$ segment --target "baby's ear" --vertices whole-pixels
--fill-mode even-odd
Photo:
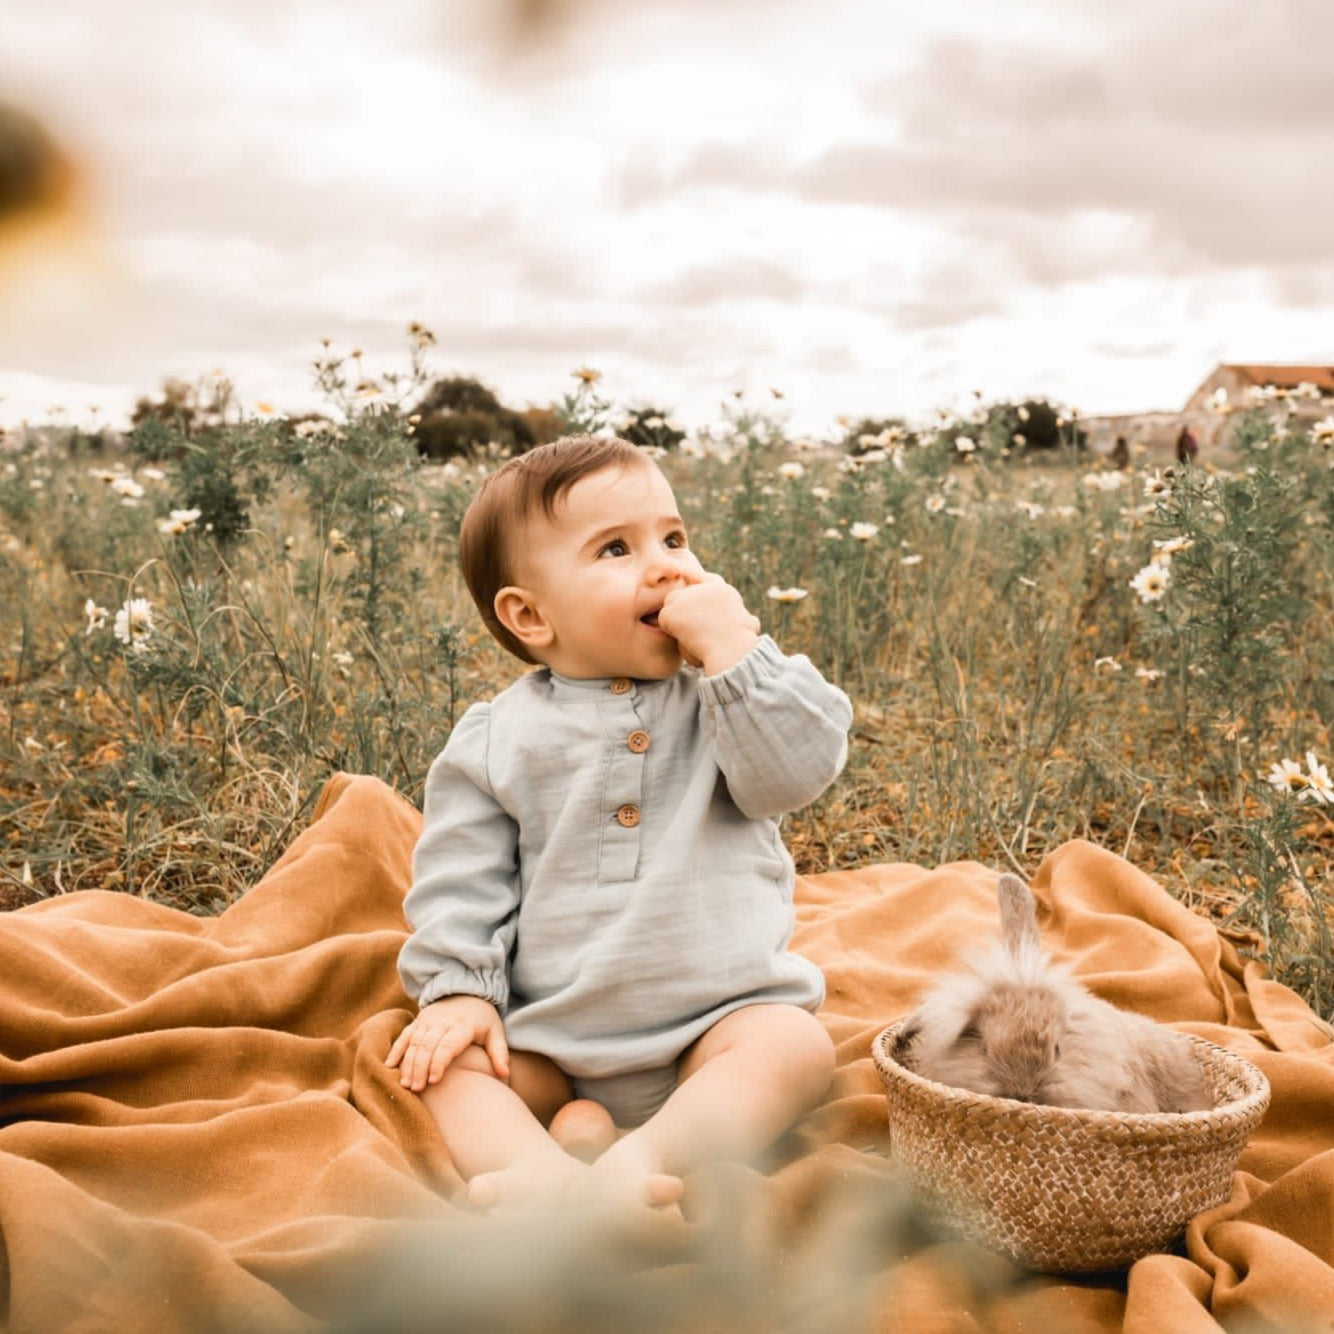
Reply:
[[[541,611],[536,598],[530,591],[517,586],[506,586],[497,592],[493,604],[497,619],[525,648],[535,655],[550,645],[554,637],[554,631]]]

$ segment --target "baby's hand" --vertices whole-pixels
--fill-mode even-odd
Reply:
[[[388,1067],[400,1066],[400,1085],[419,1093],[429,1084],[438,1083],[453,1060],[471,1045],[480,1045],[487,1053],[497,1077],[507,1081],[509,1077],[508,1051],[502,1021],[496,1008],[489,1002],[477,996],[456,995],[428,1004],[397,1038],[385,1060]]]
[[[685,658],[711,675],[725,671],[746,655],[757,642],[761,629],[760,622],[746,607],[739,592],[719,575],[701,571],[701,577],[669,592],[659,615],[658,623],[661,629],[676,639]]]

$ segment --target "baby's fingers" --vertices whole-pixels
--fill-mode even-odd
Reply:
[[[385,1061],[386,1065],[391,1068],[398,1066],[407,1050],[409,1045],[412,1025],[408,1025],[399,1035],[392,1045]]]
[[[498,1078],[508,1083],[509,1075],[508,1047],[504,1034],[503,1026],[497,1025],[488,1032],[484,1045],[494,1071]]]
[[[472,1036],[463,1027],[459,1026],[450,1029],[440,1038],[430,1055],[425,1077],[425,1084],[436,1084],[442,1079],[446,1070],[456,1057],[472,1043]]]

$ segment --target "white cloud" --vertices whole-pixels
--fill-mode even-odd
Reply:
[[[690,420],[706,418],[732,389],[781,387],[804,430],[847,412],[918,414],[977,387],[994,396],[1047,392],[1092,410],[1179,404],[1218,355],[1247,360],[1334,359],[1327,313],[1334,280],[1326,233],[1334,186],[1319,154],[1334,127],[1323,71],[1334,15],[1326,0],[1179,8],[1135,0],[1107,9],[1021,1],[828,4],[653,3],[633,8],[587,0],[579,23],[524,47],[507,40],[495,6],[401,0],[365,7],[332,0],[121,0],[114,25],[92,0],[50,0],[6,14],[0,86],[46,119],[89,167],[93,241],[46,254],[0,296],[0,422],[42,384],[148,392],[164,377],[229,369],[247,394],[295,404],[310,392],[309,364],[324,336],[386,362],[403,359],[406,322],[418,318],[437,331],[441,371],[476,373],[513,402],[559,397],[575,364],[600,364],[614,395],[651,398]]]

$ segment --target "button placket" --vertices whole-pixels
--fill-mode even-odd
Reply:
[[[604,799],[607,803],[599,864],[599,881],[611,883],[633,880],[638,868],[643,814],[643,756],[648,733],[642,726],[636,703],[637,692],[630,678],[613,678],[608,684],[601,708],[609,747]]]

